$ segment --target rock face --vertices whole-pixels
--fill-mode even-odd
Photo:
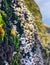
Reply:
[[[43,65],[43,58],[42,58],[41,50],[40,50],[40,43],[39,43],[39,40],[37,39],[37,29],[35,23],[34,23],[34,19],[31,13],[29,12],[29,10],[26,8],[26,5],[25,5],[24,0],[20,0],[20,1],[18,1],[18,6],[17,6],[17,4],[14,4],[13,8],[14,8],[15,12],[14,12],[16,15],[20,16],[20,19],[21,19],[21,25],[24,31],[23,31],[24,33],[18,37],[20,38],[21,43],[20,43],[20,49],[21,49],[21,59],[20,60],[21,65]],[[37,46],[35,47],[35,50],[34,50],[34,46]],[[16,6],[17,6],[17,7]],[[19,6],[19,7],[18,6]],[[21,7],[20,7],[21,6]],[[33,50],[32,49],[33,49]],[[33,50],[34,50],[34,51]]]
[[[24,29],[24,34],[21,36],[21,44],[23,44],[21,45],[21,50],[22,50],[22,52],[25,52],[23,54],[20,61],[21,61],[21,64],[29,65],[30,64],[30,65],[35,65],[36,63],[37,65],[43,65],[43,59],[42,59],[42,55],[41,55],[40,47],[38,46],[38,42],[37,42],[37,48],[36,48],[36,51],[32,52],[32,48],[34,47],[34,43],[36,43],[37,39],[35,39],[34,35],[35,35],[36,31],[37,31],[36,26],[34,22],[34,19],[30,13],[27,9],[24,3],[24,1],[22,1],[22,13],[23,15],[22,16],[23,16],[23,18],[21,17],[22,18],[21,25],[23,28]],[[37,38],[37,35],[36,38]],[[24,45],[22,46],[22,45]],[[35,41],[36,40],[36,41]],[[35,53],[34,53],[35,52]]]
[[[20,59],[20,65],[44,65],[43,58],[41,51],[41,43],[38,39],[37,28],[35,22],[34,23],[35,19],[33,15],[32,14],[31,12],[30,14],[30,12],[27,8],[24,2],[24,0],[14,0],[16,1],[12,0],[11,1],[9,0],[6,1],[11,2],[10,7],[12,7],[13,11],[12,15],[13,13],[20,18],[19,22],[18,20],[14,20],[14,22],[11,18],[12,17],[8,17],[10,21],[9,21],[12,25],[13,29],[13,31],[14,29],[17,34],[19,38],[20,42],[20,50],[19,51],[21,56]],[[18,53],[15,51],[12,52],[14,53],[9,54],[8,57],[10,56],[10,60],[7,61],[10,61],[11,60],[11,56],[14,56],[15,53],[16,54]],[[8,64],[6,61],[4,62],[7,64]],[[10,23],[9,25],[11,26]],[[10,51],[9,49],[9,51],[8,54]],[[13,21],[13,23],[11,22]],[[9,27],[9,26],[8,25],[8,27]],[[17,30],[17,28],[18,28],[18,29]],[[15,34],[15,33],[14,32],[14,34]],[[12,42],[13,42],[13,41],[12,40]],[[13,57],[12,58],[13,60]],[[12,55],[12,54],[13,54],[13,55]]]

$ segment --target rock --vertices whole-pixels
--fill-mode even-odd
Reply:
[[[7,61],[4,61],[5,65],[9,65]]]
[[[18,53],[14,51],[13,54],[13,56]]]

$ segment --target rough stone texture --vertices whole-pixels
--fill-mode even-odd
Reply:
[[[43,65],[43,58],[41,52],[39,39],[38,41],[37,36],[37,29],[35,24],[34,21],[35,20],[32,15],[26,7],[25,3],[24,5],[24,0],[18,0],[20,1],[16,0],[14,3],[14,0],[12,0],[12,4],[14,5],[10,5],[14,8],[14,12],[18,17],[19,15],[21,22],[20,20],[21,26],[24,31],[22,32],[25,32],[21,35],[18,33],[20,41],[21,41],[20,45],[21,53],[20,51],[21,54],[20,64],[21,63],[20,65]],[[13,26],[15,30],[16,30],[16,26],[14,24]],[[35,47],[33,46],[35,46],[36,46],[34,51],[31,50]],[[15,23],[16,25],[16,22]],[[17,32],[18,31],[16,31],[16,32]],[[6,62],[5,61],[5,63],[6,63]]]
[[[26,7],[24,3],[24,0],[20,0],[18,3],[18,5],[16,8],[17,3],[16,5],[15,3],[13,7],[15,11],[14,13],[19,16],[20,16],[21,21],[21,25],[24,31],[24,33],[19,37],[21,42],[20,48],[21,50],[21,57],[20,61],[21,65],[43,65],[43,60],[40,48],[39,39],[38,41],[37,36],[36,32],[37,32],[36,26],[34,22],[34,19],[32,15]],[[36,45],[36,51],[35,49],[33,53],[32,49],[34,46],[35,45]],[[19,6],[21,6],[21,7],[17,7]],[[36,43],[37,44],[35,44],[35,43]]]

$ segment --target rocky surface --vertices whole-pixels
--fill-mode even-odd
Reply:
[[[22,0],[18,2],[18,5],[19,7],[15,7],[17,6],[17,4],[14,4],[14,7],[13,7],[15,11],[14,13],[19,16],[20,16],[21,21],[21,25],[24,31],[24,33],[19,37],[21,42],[20,45],[21,53],[21,57],[20,61],[21,65],[30,65],[28,64],[33,65],[43,65],[43,60],[40,48],[40,45],[37,40],[38,40],[37,37],[37,33],[36,35],[37,31],[36,26],[34,22],[34,19],[32,15],[26,7],[24,3],[24,0]],[[36,44],[36,47],[33,53],[32,49]],[[20,6],[20,4],[21,5],[21,9]]]
[[[13,29],[13,31],[15,31],[13,35],[15,36],[14,34],[16,33],[18,36],[20,41],[20,50],[19,51],[20,52],[20,55],[21,57],[20,57],[20,61],[19,62],[20,62],[20,65],[44,65],[44,61],[43,61],[44,60],[42,55],[42,52],[41,52],[41,41],[39,41],[39,39],[38,39],[38,34],[37,34],[37,31],[38,30],[34,21],[35,21],[35,18],[33,17],[32,13],[30,13],[30,11],[27,8],[24,2],[24,0],[16,0],[14,1],[14,0],[11,0],[11,1],[9,0],[12,3],[10,5],[13,8],[13,13],[21,19],[18,21],[18,20],[14,20],[13,23],[12,20],[10,20],[11,19],[11,16],[7,18],[10,20],[9,22],[11,22],[9,24],[11,26],[11,29]],[[13,58],[13,56],[18,53],[18,51],[12,51],[12,50],[11,51],[9,50],[8,53],[10,52],[10,54],[8,54],[8,56],[10,59],[7,60],[10,61]],[[3,60],[5,64],[8,65],[10,63],[6,61],[4,61],[4,59],[0,59]],[[21,31],[21,29],[23,30]],[[17,29],[17,28],[19,28]],[[3,50],[1,49],[3,51]],[[10,24],[11,23],[11,24]],[[9,27],[9,26],[8,26]],[[19,30],[20,30],[20,31]],[[7,46],[6,46],[7,47]],[[4,47],[3,47],[4,48]],[[8,48],[9,49],[9,48]],[[1,55],[1,54],[0,55]],[[12,58],[11,57],[12,57]],[[16,61],[16,60],[15,61]]]

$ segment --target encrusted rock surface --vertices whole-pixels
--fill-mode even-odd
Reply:
[[[14,13],[20,17],[21,22],[20,22],[23,29],[24,30],[24,33],[21,36],[19,36],[21,43],[20,43],[20,49],[21,49],[21,59],[20,60],[21,65],[43,65],[43,58],[42,58],[41,50],[40,50],[40,43],[39,40],[37,39],[37,29],[35,23],[34,23],[34,19],[31,13],[29,12],[29,10],[26,8],[26,5],[24,4],[24,0],[20,0],[20,1],[18,1],[18,6],[16,6],[17,4],[14,4],[14,6],[13,7],[15,11]],[[32,50],[34,48],[34,46],[36,46],[34,52]],[[19,7],[18,6],[19,6]],[[21,7],[20,7],[21,6]]]
[[[43,58],[41,53],[41,49],[40,49],[40,41],[38,40],[38,38],[37,38],[37,29],[35,23],[34,22],[35,20],[31,13],[29,12],[29,10],[27,9],[26,5],[25,5],[24,0],[16,0],[16,2],[14,2],[14,0],[12,0],[12,3],[11,6],[14,9],[14,12],[13,13],[15,13],[15,14],[20,17],[20,23],[23,30],[23,33],[20,35],[19,32],[16,30],[16,24],[17,24],[17,21],[15,19],[14,24],[12,24],[15,31],[16,31],[17,34],[18,34],[20,41],[20,54],[21,54],[20,62],[21,64],[20,65],[45,65],[43,64]],[[16,54],[17,52],[15,52],[13,54]],[[5,61],[6,64],[9,64]],[[10,56],[10,55],[9,55]],[[10,57],[11,58],[11,57]]]

